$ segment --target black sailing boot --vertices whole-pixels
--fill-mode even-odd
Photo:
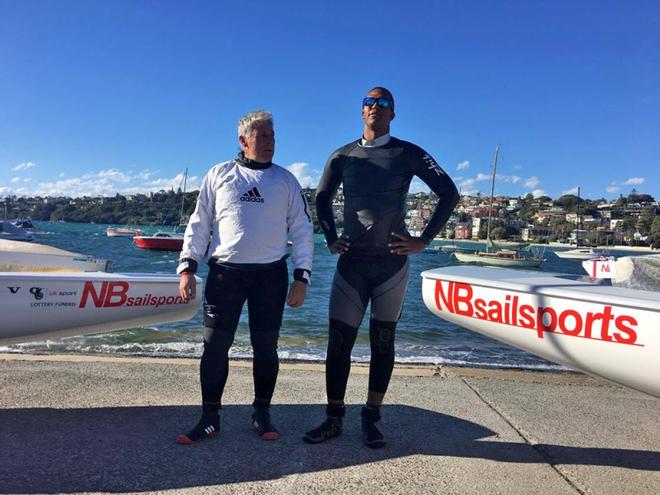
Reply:
[[[327,419],[318,427],[307,432],[303,438],[306,443],[315,444],[322,442],[341,435],[342,431],[342,419],[345,414],[345,406],[338,406],[328,405],[326,408]]]
[[[366,446],[376,449],[384,447],[386,444],[384,437],[375,424],[381,419],[380,412],[380,407],[375,407],[366,405],[362,408],[361,415],[361,424],[363,436],[363,441]]]

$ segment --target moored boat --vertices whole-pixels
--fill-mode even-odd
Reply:
[[[454,256],[460,263],[469,263],[502,267],[519,268],[528,268],[540,266],[545,260],[542,255],[536,253],[528,255],[523,255],[519,251],[512,249],[498,249],[490,238],[491,228],[491,223],[494,195],[494,191],[499,150],[499,146],[497,146],[494,157],[490,200],[488,215],[486,243],[486,247],[485,251],[476,251],[456,250],[452,252]]]
[[[39,244],[28,244],[23,242],[6,240],[0,240],[0,271],[15,272],[82,272],[107,271],[111,261],[104,259],[98,259],[85,255],[64,250],[50,246]]]
[[[528,268],[540,266],[546,259],[538,256],[532,256],[526,257],[521,255],[517,251],[511,250],[500,250],[493,252],[482,251],[480,252],[468,252],[454,251],[453,254],[459,262],[470,263],[494,266],[514,268]]]
[[[0,344],[10,344],[38,340],[104,332],[188,319],[194,316],[199,306],[199,298],[185,304],[179,294],[179,277],[175,275],[145,274],[129,274],[94,272],[86,273],[0,272],[0,287],[3,292],[0,298]],[[198,294],[201,294],[201,279],[196,277]]]
[[[590,247],[581,247],[573,249],[564,251],[555,251],[556,256],[563,259],[582,260],[588,260],[606,255],[603,251],[597,251]]]
[[[21,218],[17,219],[12,222],[15,226],[29,233],[30,234],[34,235],[36,229],[32,222],[30,218]]]
[[[142,249],[169,251],[180,251],[183,245],[185,226],[180,226],[175,232],[159,231],[150,236],[143,236],[141,235],[133,237],[133,241],[136,246]]]
[[[23,241],[28,241],[28,242],[33,240],[33,234],[30,230],[21,228],[15,225],[11,221],[7,220],[0,220],[0,240]]]
[[[660,397],[660,332],[655,322],[660,318],[660,292],[594,284],[579,276],[488,267],[452,266],[423,271],[422,296],[427,308],[436,316],[460,326],[532,353],[554,362]]]
[[[132,237],[141,235],[141,229],[133,229],[129,227],[121,227],[117,228],[109,227],[106,230],[106,235],[109,237]]]
[[[181,203],[181,209],[179,219],[179,226],[172,232],[162,231],[158,231],[154,234],[150,236],[144,236],[140,235],[133,237],[133,242],[138,248],[151,250],[170,251],[180,251],[183,245],[186,222],[184,222],[184,211],[185,195],[188,169],[186,167],[183,177],[183,191]]]

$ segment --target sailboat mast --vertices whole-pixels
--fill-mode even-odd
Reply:
[[[579,240],[579,232],[581,223],[580,218],[580,188],[578,185],[577,194],[576,215],[576,229],[575,233],[576,243],[576,247],[578,248],[580,247]]]
[[[184,173],[183,183],[182,200],[181,204],[181,208],[179,224],[183,223],[184,210],[185,194],[186,190],[187,178],[187,166]]]
[[[496,170],[499,151],[499,144],[496,148],[495,156],[493,166],[493,171],[491,188],[491,192],[489,208],[487,230],[487,250],[489,249],[490,241],[490,234],[491,224],[492,210],[494,195],[494,190],[496,174]]]

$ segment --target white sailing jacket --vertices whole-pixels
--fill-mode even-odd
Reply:
[[[290,236],[292,243],[292,259],[294,268],[311,272],[314,242],[311,215],[305,196],[295,176],[287,170],[274,164],[262,169],[256,169],[240,164],[236,159],[214,165],[203,180],[195,210],[186,228],[180,259],[192,259],[199,263],[204,257],[208,249],[208,256],[215,258],[219,261],[240,264],[262,264],[275,262],[288,254],[287,241]]]

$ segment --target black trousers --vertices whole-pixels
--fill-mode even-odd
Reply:
[[[277,344],[288,287],[288,272],[286,262],[282,261],[256,268],[251,264],[249,269],[243,269],[238,265],[228,266],[215,264],[211,264],[205,288],[204,321],[204,349],[200,366],[200,378],[203,404],[220,404],[228,375],[229,364],[228,353],[233,341],[244,303],[247,301],[250,336],[254,356],[253,363],[253,376],[256,401],[269,404],[274,391],[279,368],[277,352]]]

